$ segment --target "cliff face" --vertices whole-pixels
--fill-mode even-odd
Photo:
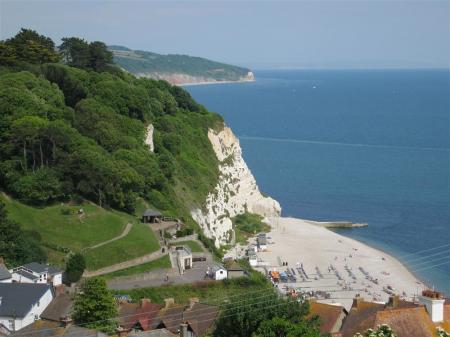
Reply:
[[[216,246],[227,243],[231,238],[232,234],[232,225],[231,218],[246,211],[264,216],[278,216],[281,212],[281,208],[278,202],[269,197],[264,197],[260,191],[253,176],[242,157],[242,152],[239,141],[229,127],[224,127],[219,133],[209,129],[208,136],[216,155],[220,163],[219,166],[220,173],[219,182],[213,191],[207,197],[204,206],[200,209],[194,209],[191,213],[192,216],[202,228],[206,236],[215,239]]]
[[[154,126],[151,124],[150,124],[147,126],[145,138],[144,142],[148,147],[150,152],[154,152],[153,134],[154,130]]]
[[[250,82],[255,80],[254,75],[250,70],[247,75],[239,77],[235,80],[218,80],[210,77],[204,76],[194,76],[182,73],[136,73],[136,77],[142,77],[165,80],[170,83],[176,85],[199,84],[210,84],[219,83],[242,82]]]

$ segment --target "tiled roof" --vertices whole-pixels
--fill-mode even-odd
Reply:
[[[107,335],[103,333],[97,331],[74,325],[72,325],[66,328],[61,326],[59,322],[48,321],[44,320],[38,320],[22,329],[19,330],[12,334],[8,337],[23,337],[27,336],[32,337],[57,337],[61,336],[80,337],[107,337]]]
[[[53,266],[39,263],[35,262],[31,262],[22,266],[23,267],[39,274],[43,273],[46,271],[51,275],[58,273],[59,273],[63,272],[57,268]]]
[[[39,277],[24,270],[19,269],[19,270],[14,271],[15,274],[19,274],[21,276],[33,281],[39,279]]]
[[[61,294],[56,297],[43,312],[41,315],[41,318],[45,319],[59,322],[62,317],[70,316],[73,304],[72,300],[71,295],[67,294]]]
[[[355,302],[350,310],[346,319],[343,324],[342,329],[342,333],[343,337],[353,337],[356,333],[364,331],[374,326],[376,312],[384,309],[384,304],[378,304],[361,300],[356,304]]]
[[[132,328],[138,325],[145,331],[151,329],[155,319],[157,317],[158,313],[161,308],[161,305],[153,303],[149,301],[145,301],[139,304],[131,303],[124,303],[120,305],[119,309],[119,313],[120,319],[119,324],[125,328],[128,329]]]
[[[184,314],[184,318],[187,322],[195,334],[196,337],[201,337],[205,335],[209,331],[213,325],[219,314],[219,308],[216,306],[199,303],[195,303],[191,309],[185,310]]]
[[[345,309],[340,306],[327,304],[316,302],[310,302],[310,312],[309,316],[310,318],[314,316],[319,316],[320,320],[320,332],[324,334],[333,332],[333,328],[341,316],[344,311],[345,314]],[[340,327],[337,328],[340,329]]]
[[[424,306],[419,307],[414,307],[394,309],[380,311],[376,313],[376,317],[373,328],[381,324],[387,324],[392,328],[397,337],[434,337],[436,329],[430,318]]]
[[[174,334],[166,329],[162,328],[164,329],[158,329],[154,330],[146,331],[133,332],[128,335],[128,337],[176,337],[180,336],[178,334]]]

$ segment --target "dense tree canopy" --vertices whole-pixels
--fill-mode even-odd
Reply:
[[[189,218],[189,208],[194,204],[199,205],[218,179],[217,161],[207,136],[207,129],[221,124],[222,120],[195,102],[185,90],[162,81],[140,79],[111,66],[111,55],[102,42],[88,42],[77,37],[64,38],[59,52],[65,64],[56,62],[59,58],[52,40],[33,31],[24,29],[14,37],[2,42],[0,53],[13,51],[13,59],[22,61],[12,66],[6,62],[1,62],[0,96],[0,188],[28,204],[42,205],[79,196],[92,200],[100,205],[133,212],[138,197],[144,199],[155,207],[178,216],[183,215]],[[151,153],[144,142],[146,129],[150,122],[155,126],[154,138],[155,152]],[[40,47],[30,50],[26,49],[30,43]]]
[[[84,256],[80,253],[76,253],[72,255],[71,254],[66,264],[65,274],[67,279],[68,283],[76,282],[80,280],[86,267],[86,262]]]

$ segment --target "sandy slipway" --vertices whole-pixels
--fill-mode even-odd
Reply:
[[[252,174],[242,156],[242,152],[239,141],[230,128],[225,126],[223,129],[217,132],[211,129],[208,131],[208,137],[213,147],[215,153],[219,161],[219,167],[220,175],[218,184],[213,191],[207,197],[203,207],[192,210],[191,214],[194,219],[201,227],[206,236],[214,239],[217,246],[224,244],[229,243],[232,238],[232,225],[231,218],[246,211],[267,217],[272,216],[279,216],[281,213],[281,208],[278,202],[272,198],[263,196],[260,191]]]

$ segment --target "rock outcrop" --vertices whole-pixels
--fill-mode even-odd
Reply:
[[[150,124],[147,126],[145,138],[145,143],[148,147],[150,152],[154,152],[153,134],[154,130],[154,126],[151,124]]]
[[[202,228],[206,236],[215,239],[216,246],[229,242],[232,236],[233,231],[231,218],[241,213],[248,212],[259,214],[265,217],[281,215],[281,208],[278,202],[271,198],[263,196],[260,191],[253,176],[245,162],[242,156],[242,151],[238,140],[230,128],[224,127],[221,131],[217,132],[209,129],[208,136],[219,162],[219,166],[220,174],[219,181],[213,192],[208,195],[202,209],[194,209],[191,213],[192,216]]]
[[[152,79],[164,80],[170,83],[175,85],[214,84],[224,83],[245,82],[250,82],[255,80],[253,72],[249,71],[247,75],[239,77],[235,80],[218,80],[211,77],[203,76],[193,76],[188,74],[180,73],[159,73],[155,72],[151,73],[136,73],[136,77],[154,78]]]

